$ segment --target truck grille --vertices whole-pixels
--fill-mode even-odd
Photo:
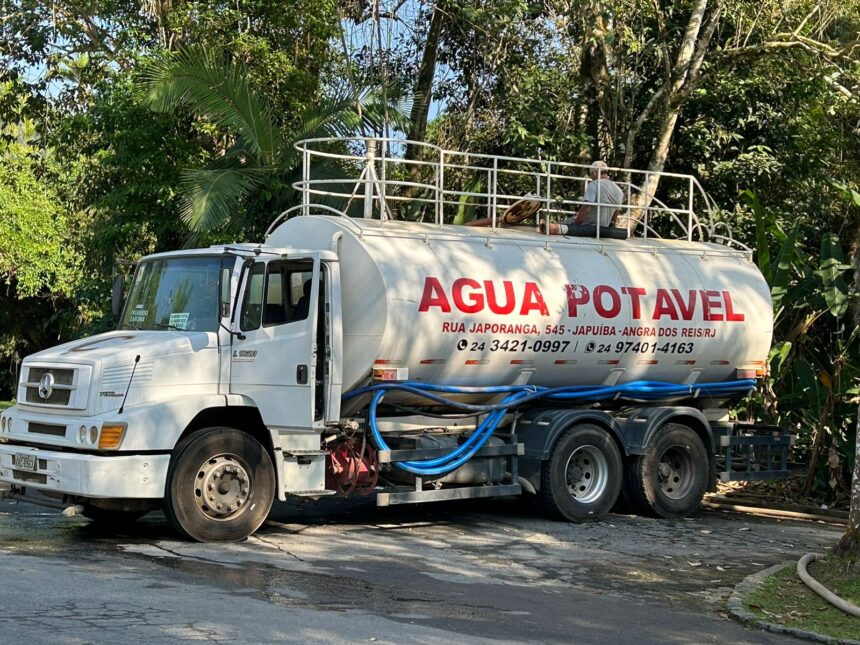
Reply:
[[[41,398],[38,392],[38,385],[34,387],[27,385],[26,402],[30,403],[67,406],[71,396],[71,390],[54,390],[49,397],[45,399]]]
[[[56,385],[72,385],[74,377],[74,369],[45,368],[31,367],[28,372],[28,380],[29,382],[38,384],[42,377],[47,373],[51,373],[54,377]]]
[[[68,368],[58,368],[29,367],[25,384],[25,402],[42,405],[69,406],[75,387],[75,370]],[[40,393],[40,382],[48,373],[53,377],[53,381],[50,393],[45,398]]]

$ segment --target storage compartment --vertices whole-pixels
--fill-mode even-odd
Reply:
[[[459,468],[450,473],[436,477],[423,477],[424,482],[431,482],[443,484],[486,484],[504,481],[506,472],[506,457],[473,457]],[[432,449],[451,452],[466,441],[471,433],[436,431],[417,431],[392,434],[386,434],[385,438],[392,450],[423,450]],[[399,483],[414,484],[415,478],[413,474],[393,466],[385,474],[385,478]],[[485,447],[506,445],[503,439],[491,436],[484,445]]]

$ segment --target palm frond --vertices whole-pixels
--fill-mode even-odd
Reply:
[[[293,142],[308,138],[358,134],[361,125],[356,108],[357,103],[355,97],[346,92],[339,92],[325,96],[305,110],[295,130],[289,133],[289,137]]]
[[[343,86],[323,98],[305,111],[299,121],[298,127],[284,135],[284,139],[292,144],[302,140],[321,137],[347,137],[362,134],[363,130],[380,131],[387,115],[389,124],[403,131],[408,129],[412,99],[404,94],[397,86],[392,85],[384,91],[379,85],[367,85],[356,89],[354,94],[348,86]],[[298,163],[298,153],[289,145],[283,149],[282,163],[289,166]]]
[[[376,85],[370,85],[357,89],[358,99],[362,107],[362,115],[367,125],[376,130],[382,130],[384,126],[388,125],[403,132],[408,132],[410,124],[410,115],[415,96],[406,92],[398,83],[390,83],[386,86]]]
[[[181,176],[180,189],[183,194],[180,214],[182,219],[193,233],[198,234],[214,230],[227,222],[242,198],[263,183],[272,171],[272,168],[241,168],[226,164],[219,167],[185,170]]]
[[[244,141],[248,149],[263,164],[270,163],[277,155],[283,141],[271,108],[265,100],[250,86],[247,68],[239,62],[226,60],[219,52],[207,47],[197,46],[182,49],[169,56],[154,60],[145,67],[140,85],[142,101],[156,112],[169,112],[186,105],[196,114],[232,131]]]
[[[231,132],[236,138],[231,150],[208,168],[185,170],[181,178],[180,189],[182,193],[181,216],[192,232],[192,237],[218,228],[228,221],[247,195],[269,178],[286,176],[300,164],[300,157],[293,144],[302,139],[336,136],[352,136],[368,130],[379,131],[385,123],[403,131],[408,129],[410,101],[398,87],[364,86],[353,91],[344,85],[306,110],[297,127],[288,132],[282,131],[269,104],[250,84],[248,70],[241,63],[226,60],[219,51],[196,45],[152,61],[145,66],[139,89],[142,102],[157,112],[171,112],[183,106],[212,123]]]

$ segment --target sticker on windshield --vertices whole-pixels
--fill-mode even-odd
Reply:
[[[144,309],[142,305],[137,305],[130,313],[129,318],[129,322],[133,324],[143,323],[147,317],[148,311],[147,309]]]
[[[184,330],[186,329],[189,317],[189,312],[184,312],[182,313],[174,313],[170,314],[169,322],[169,326]]]

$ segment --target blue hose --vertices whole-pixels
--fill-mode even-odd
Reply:
[[[342,396],[345,401],[372,392],[369,410],[369,429],[378,449],[391,450],[379,430],[377,419],[377,408],[388,391],[407,392],[431,401],[464,411],[488,414],[465,442],[447,454],[437,458],[419,461],[394,462],[397,467],[420,476],[442,475],[460,467],[475,455],[485,444],[509,410],[538,399],[557,401],[586,403],[621,398],[656,401],[679,397],[718,396],[725,397],[746,394],[755,387],[755,379],[740,379],[733,381],[688,385],[654,381],[638,381],[612,386],[592,386],[582,385],[551,388],[524,385],[471,387],[430,384],[417,382],[379,383],[351,390]],[[470,404],[449,399],[439,394],[506,394],[500,402],[491,404]]]

